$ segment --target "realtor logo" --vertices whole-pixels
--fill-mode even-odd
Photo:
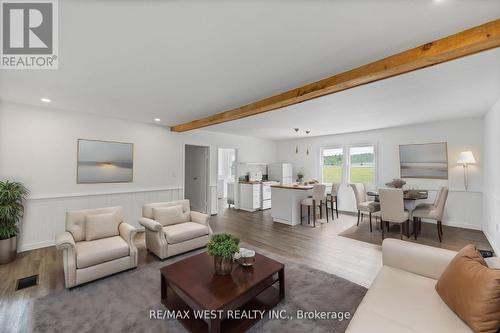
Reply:
[[[5,69],[56,69],[58,64],[57,45],[58,47],[57,20],[57,0],[33,0],[29,2],[9,0],[1,0],[1,35],[0,68]]]

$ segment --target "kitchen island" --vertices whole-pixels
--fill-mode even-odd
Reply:
[[[313,186],[304,185],[280,184],[280,185],[271,185],[271,193],[272,201],[271,214],[274,222],[277,222],[293,226],[301,223],[300,210],[300,204],[302,200],[312,195]]]

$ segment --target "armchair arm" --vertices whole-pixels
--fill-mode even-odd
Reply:
[[[194,211],[191,211],[190,216],[192,222],[194,222],[207,226],[209,226],[209,215]]]
[[[75,248],[75,242],[73,237],[72,234],[66,231],[60,234],[56,235],[55,244],[57,249],[60,250],[64,249]]]
[[[119,233],[122,238],[129,244],[133,244],[133,242],[135,235],[137,231],[134,227],[124,222],[119,225]]]
[[[158,232],[162,230],[162,225],[158,222],[154,220],[147,218],[142,217],[139,219],[139,223],[147,229],[151,230],[152,231],[156,231]]]
[[[384,239],[382,246],[383,264],[434,279],[438,279],[451,261],[455,257],[456,252],[429,246],[393,239]]]

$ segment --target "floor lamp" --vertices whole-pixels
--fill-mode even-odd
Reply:
[[[465,190],[468,191],[468,166],[471,164],[476,164],[476,161],[473,155],[472,151],[463,151],[465,152],[461,152],[457,161],[458,164],[462,164],[464,172],[464,178]]]

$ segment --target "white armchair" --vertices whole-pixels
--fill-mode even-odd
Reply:
[[[63,251],[63,261],[66,287],[69,288],[112,274],[128,269],[137,267],[137,249],[133,243],[136,229],[123,221],[123,207],[106,207],[108,208],[90,209],[66,212],[66,231],[56,236],[56,248]]]
[[[161,259],[165,258],[206,246],[212,234],[212,231],[209,225],[209,217],[208,215],[190,210],[190,205],[189,200],[180,200],[176,201],[145,204],[142,210],[143,217],[138,221],[145,229],[146,248]]]

